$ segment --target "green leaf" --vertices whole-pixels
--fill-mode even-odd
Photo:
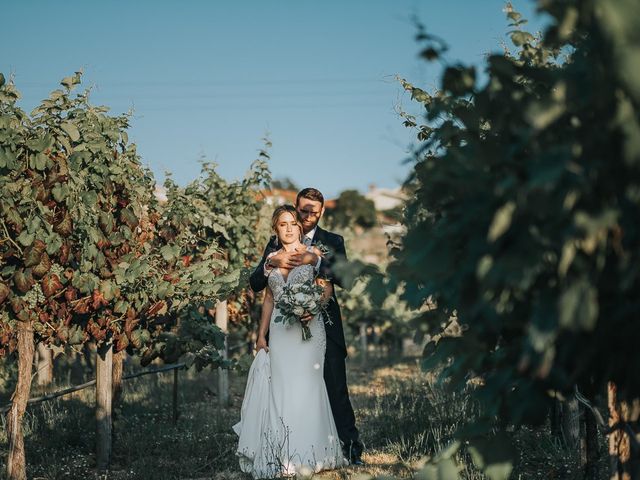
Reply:
[[[580,279],[572,284],[565,290],[560,298],[559,305],[559,314],[561,326],[570,330],[584,330],[589,331],[594,329],[597,321],[599,312],[598,295],[596,288],[585,279]]]
[[[96,278],[94,274],[88,273],[77,273],[72,280],[72,285],[79,290],[84,294],[88,294],[92,293],[97,286]]]
[[[105,300],[110,301],[114,299],[116,288],[112,281],[107,280],[103,280],[100,284],[100,291],[105,299]]]
[[[522,17],[522,16],[519,12],[511,10],[507,12],[507,17],[515,22],[518,22]]]
[[[91,190],[90,191],[84,192],[81,195],[83,202],[86,205],[90,208],[92,208],[96,206],[98,199],[97,193],[95,191]]]
[[[54,232],[51,232],[45,241],[46,245],[46,250],[47,254],[52,255],[56,253],[59,250],[63,243],[62,237],[58,234]]]
[[[513,465],[518,453],[513,446],[513,442],[505,433],[500,433],[492,437],[474,439],[468,447],[474,463],[480,469],[481,469],[490,480],[507,480],[512,472]]]
[[[61,202],[67,197],[69,193],[69,189],[67,185],[66,184],[58,183],[52,189],[52,194],[54,198],[57,202]]]
[[[49,133],[27,140],[27,144],[28,148],[34,152],[39,153],[43,152],[48,149],[52,147],[54,143],[54,139]]]
[[[533,43],[534,39],[533,35],[527,32],[523,31],[515,31],[511,33],[511,39],[515,46],[521,46],[527,43]]]
[[[488,241],[493,242],[507,231],[511,224],[513,214],[516,208],[514,201],[509,201],[497,210],[490,226],[487,236]]]
[[[6,149],[0,149],[0,157],[5,164],[7,168],[13,169],[17,168],[18,164],[18,159],[16,155],[13,151]]]
[[[128,303],[123,300],[118,300],[115,305],[114,308],[114,312],[118,314],[123,314],[127,311],[128,307]]]
[[[165,261],[170,262],[174,261],[178,257],[180,253],[180,247],[178,246],[164,245],[166,246],[161,247],[160,252],[163,257]]]
[[[526,113],[526,117],[528,121],[535,129],[540,130],[544,129],[558,119],[566,110],[565,104],[557,101],[542,101],[533,103],[528,109]]]
[[[460,480],[459,469],[452,459],[444,459],[435,464],[428,464],[415,476],[416,480]]]
[[[35,234],[31,234],[29,233],[25,230],[23,230],[17,238],[16,237],[17,242],[26,247],[32,244],[35,239]]]
[[[460,468],[455,461],[454,456],[459,450],[461,445],[459,441],[454,441],[433,458],[429,460],[425,466],[416,475],[416,480],[460,480],[459,474]]]
[[[80,140],[80,133],[77,127],[73,124],[68,122],[65,122],[60,125],[61,129],[69,136],[72,141],[76,142]]]
[[[67,88],[70,89],[81,82],[81,77],[82,73],[83,72],[79,71],[74,73],[74,75],[63,78],[60,83]]]
[[[37,153],[35,157],[35,167],[36,169],[41,171],[45,170],[47,164],[48,158],[47,156],[41,153]]]
[[[169,295],[172,290],[173,285],[169,282],[164,281],[160,282],[156,290],[156,295],[157,295],[159,299],[163,300],[164,299]]]
[[[84,333],[82,329],[79,325],[73,325],[69,328],[68,339],[68,343],[71,345],[78,345],[84,343]]]
[[[64,353],[64,347],[59,345],[51,344],[49,347],[53,353],[53,357],[54,359],[58,357],[60,355]]]

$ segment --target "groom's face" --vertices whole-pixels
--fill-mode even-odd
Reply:
[[[312,230],[315,228],[324,212],[324,208],[322,202],[300,197],[298,201],[296,208],[301,218],[303,229],[305,234]]]

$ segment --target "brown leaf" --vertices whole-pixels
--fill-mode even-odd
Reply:
[[[37,278],[41,278],[48,273],[51,268],[52,264],[50,258],[46,252],[42,254],[42,255],[39,263],[33,267],[33,275]]]
[[[42,279],[41,284],[42,290],[46,298],[48,298],[54,295],[61,290],[62,290],[63,286],[57,274],[48,274]]]
[[[71,217],[68,212],[66,212],[60,222],[53,226],[54,231],[64,237],[67,237],[71,235],[73,231],[73,225]]]
[[[92,320],[87,324],[87,332],[97,341],[101,341],[105,339],[107,332],[100,327],[97,323]]]
[[[66,268],[63,274],[63,275],[68,281],[72,280],[74,275],[74,270],[70,268]]]
[[[121,351],[125,349],[129,344],[129,340],[126,334],[120,334],[117,338],[115,344],[115,349],[116,353]]]
[[[74,304],[73,311],[76,313],[80,314],[84,314],[88,313],[91,299],[89,296],[78,301]]]
[[[4,303],[5,299],[6,300],[10,293],[10,289],[9,288],[4,282],[0,282],[0,304]]]
[[[110,246],[111,246],[111,242],[107,239],[100,239],[97,243],[97,247],[102,250],[102,249],[107,248]]]
[[[44,242],[40,240],[35,240],[32,245],[26,248],[24,252],[24,263],[25,267],[32,267],[38,264],[41,260],[41,258],[47,248]]]
[[[20,292],[25,293],[29,291],[35,283],[32,275],[31,269],[25,270],[20,270],[14,273],[14,282],[17,288]]]
[[[148,310],[148,314],[149,316],[153,316],[157,314],[162,314],[166,313],[167,309],[167,304],[163,301],[158,301]]]
[[[57,337],[61,342],[66,343],[68,340],[69,329],[65,326],[57,327],[56,334]]]
[[[127,318],[126,317],[124,327],[124,331],[128,334],[130,334],[137,325],[139,323],[139,319],[135,319]]]
[[[17,315],[18,313],[26,308],[26,305],[24,301],[20,298],[16,296],[12,296],[10,300],[12,311]]]
[[[138,218],[133,211],[129,208],[125,208],[120,211],[120,221],[128,226],[132,231],[138,226],[139,222]]]
[[[70,252],[70,247],[68,242],[64,242],[61,247],[59,251],[59,263],[62,265],[68,264]]]
[[[93,303],[92,306],[94,310],[96,310],[102,306],[108,305],[109,302],[106,300],[102,293],[99,289],[95,289],[93,292],[92,299]]]
[[[69,286],[65,292],[64,296],[67,301],[67,302],[71,302],[77,299],[78,290],[76,288]]]

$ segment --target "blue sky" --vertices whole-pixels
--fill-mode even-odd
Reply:
[[[316,186],[329,198],[350,187],[365,191],[371,183],[383,187],[396,187],[407,175],[410,167],[403,162],[414,134],[402,126],[395,108],[415,109],[394,78],[397,74],[428,90],[435,86],[442,67],[438,64],[429,65],[416,57],[419,50],[411,17],[417,16],[430,32],[443,37],[449,44],[448,60],[480,64],[484,54],[498,50],[507,30],[502,0],[285,0],[81,1],[11,0],[3,5],[3,39],[0,43],[0,71],[13,77],[23,96],[21,106],[29,111],[57,85],[60,79],[79,69],[84,69],[83,86],[93,87],[92,102],[109,106],[114,114],[134,109],[130,139],[136,143],[143,160],[161,182],[167,169],[181,185],[198,176],[201,156],[219,164],[219,172],[227,178],[241,178],[262,145],[261,139],[267,131],[273,144],[271,166],[274,177],[290,177],[299,187]],[[541,23],[530,0],[515,0],[513,5],[530,19],[529,30],[536,31]]]

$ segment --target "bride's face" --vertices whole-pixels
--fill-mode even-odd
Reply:
[[[301,235],[300,228],[296,219],[290,212],[285,212],[280,215],[276,224],[276,233],[280,241],[283,245],[287,244],[291,244],[299,241]]]

